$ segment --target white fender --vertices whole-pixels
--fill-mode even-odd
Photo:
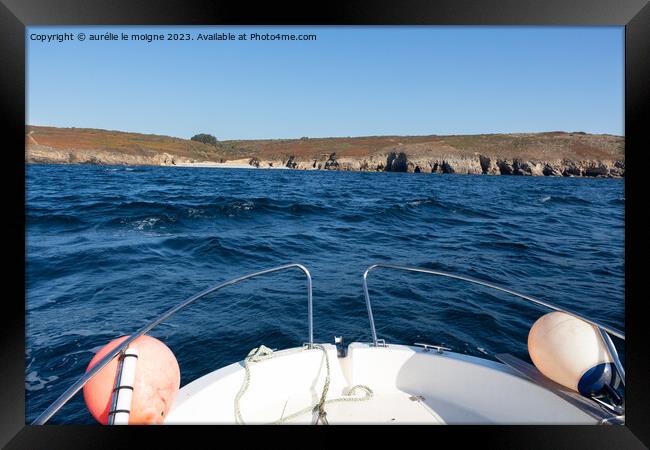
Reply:
[[[590,390],[597,390],[595,386],[602,385],[607,376],[611,377],[611,368],[609,364],[612,360],[597,328],[593,325],[564,312],[555,311],[541,317],[532,325],[528,338],[528,351],[533,362],[539,371],[547,377],[568,388],[584,394]],[[596,383],[594,383],[594,372],[601,372],[596,374]]]

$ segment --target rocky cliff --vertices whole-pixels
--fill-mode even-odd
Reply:
[[[618,136],[560,132],[455,136],[402,136],[234,141],[219,142],[217,147],[177,138],[100,130],[26,127],[26,161],[48,163],[80,163],[146,165],[172,165],[205,162],[222,162],[245,159],[251,167],[260,168],[279,167],[302,170],[330,170],[502,175],[601,177],[623,177],[625,173],[624,138]]]
[[[255,167],[277,167],[282,166],[293,169],[310,170],[314,169],[327,170],[426,173],[451,174],[517,175],[532,176],[566,176],[589,177],[607,177],[611,178],[624,177],[625,165],[624,160],[606,159],[552,159],[542,160],[538,159],[504,158],[492,155],[459,156],[447,155],[428,157],[419,156],[411,157],[405,152],[391,152],[385,155],[374,155],[366,158],[358,157],[351,157],[338,158],[334,152],[325,158],[304,160],[291,156],[285,160],[279,159],[262,161],[255,159]]]

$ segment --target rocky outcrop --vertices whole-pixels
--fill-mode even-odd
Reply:
[[[285,167],[294,169],[297,168],[298,164],[298,163],[295,156],[294,157],[293,155],[289,157],[285,164]]]
[[[617,161],[614,163],[614,167],[610,167],[609,170],[609,175],[611,175],[614,177],[622,177],[624,176],[625,168],[625,163],[621,161]]]
[[[544,165],[540,162],[525,161],[518,159],[513,159],[511,166],[511,174],[515,175],[532,176],[544,176]]]
[[[566,161],[564,167],[562,171],[562,175],[565,176],[582,176],[583,173],[579,165],[572,161]]]
[[[283,166],[300,170],[320,170],[365,171],[422,173],[445,174],[459,174],[529,176],[603,177],[616,178],[624,176],[625,166],[624,161],[596,160],[555,160],[547,161],[518,159],[505,159],[482,155],[471,157],[411,158],[404,152],[395,152],[384,155],[375,155],[365,158],[340,158],[334,153],[323,156],[319,159],[304,161],[292,155],[285,161],[260,161],[258,167],[274,167]]]
[[[479,163],[481,167],[482,174],[495,175],[499,174],[499,168],[494,158],[486,157],[488,156],[479,155]]]
[[[545,176],[562,176],[562,168],[558,166],[553,165],[549,163],[545,163],[541,173]]]
[[[402,152],[398,154],[395,152],[391,152],[387,157],[386,164],[384,167],[384,171],[391,172],[407,172],[409,168],[408,165],[408,160],[406,154]]]
[[[340,165],[337,159],[336,153],[335,152],[330,154],[327,160],[324,165],[324,169],[327,170],[334,170],[338,169]]]

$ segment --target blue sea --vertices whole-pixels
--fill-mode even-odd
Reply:
[[[315,341],[333,343],[334,335],[343,336],[346,342],[371,340],[362,289],[362,273],[371,263],[386,262],[442,270],[478,278],[560,305],[598,321],[624,330],[624,181],[611,179],[311,171],[59,165],[27,165],[26,420],[30,422],[84,372],[95,351],[114,338],[134,332],[161,313],[207,287],[240,275],[292,262],[306,264],[313,276]],[[501,351],[528,360],[526,342],[529,326],[546,311],[496,291],[438,277],[380,269],[370,274],[370,290],[378,336],[390,342],[443,344],[458,352],[489,358]],[[296,268],[228,287],[185,309],[149,333],[165,342],[178,357],[183,385],[216,368],[244,359],[250,349],[263,344],[274,349],[300,345],[308,340],[306,281]],[[54,423],[94,423],[79,394],[50,421]]]

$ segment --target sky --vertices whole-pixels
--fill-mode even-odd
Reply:
[[[198,133],[210,133],[220,140],[383,135],[432,135],[566,131],[624,135],[624,27],[452,27],[448,26],[370,27],[82,27],[28,27],[27,32],[27,123],[31,125],[106,129],[189,138]],[[188,33],[194,40],[135,41],[131,40],[91,41],[89,36],[109,33],[129,35]],[[251,41],[250,34],[316,34],[316,41]],[[248,40],[220,41],[196,40],[199,33],[246,33]],[[35,39],[56,33],[72,33],[75,40],[46,42]],[[78,32],[87,37],[79,42]]]

